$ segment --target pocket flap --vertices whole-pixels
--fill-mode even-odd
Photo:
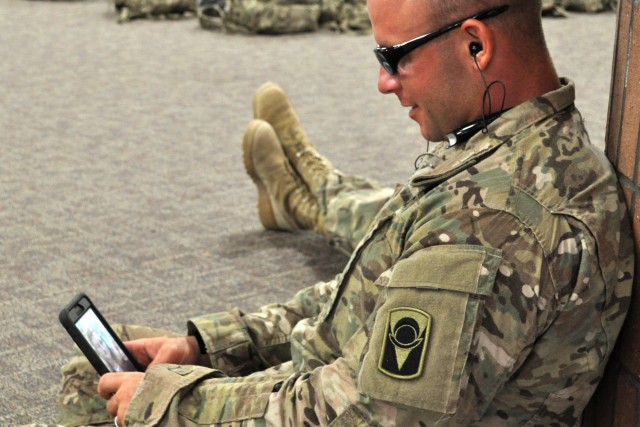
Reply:
[[[419,250],[407,258],[400,261],[395,265],[387,286],[398,288],[419,288],[423,287],[483,295],[489,295],[499,266],[502,259],[502,252],[498,249],[469,245],[444,245],[429,247]]]

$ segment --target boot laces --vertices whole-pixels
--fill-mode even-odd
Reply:
[[[281,188],[284,193],[280,199],[284,210],[302,228],[311,229],[318,223],[319,209],[317,199],[310,192],[307,186],[292,168],[288,161],[285,159],[281,173],[283,179]]]

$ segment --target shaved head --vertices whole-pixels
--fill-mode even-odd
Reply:
[[[509,5],[511,13],[520,14],[527,14],[532,17],[537,15],[538,19],[541,12],[542,0],[449,0],[445,1],[439,0],[427,0],[430,5],[430,9],[433,10],[435,19],[449,20],[462,18],[476,12],[504,5]]]
[[[528,46],[534,44],[546,50],[542,26],[541,15],[542,0],[426,0],[429,5],[430,15],[433,20],[442,26],[482,11],[504,5],[509,5],[509,10],[495,20],[495,26],[500,29],[511,38],[521,44]]]

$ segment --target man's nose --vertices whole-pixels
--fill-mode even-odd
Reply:
[[[399,89],[400,85],[396,75],[392,75],[387,72],[381,65],[379,71],[378,85],[378,89],[381,93],[386,94],[393,93]]]

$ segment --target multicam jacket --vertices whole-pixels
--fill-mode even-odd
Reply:
[[[564,79],[562,88],[511,109],[466,143],[449,147],[445,161],[434,170],[419,170],[387,203],[341,273],[332,281],[302,290],[287,303],[266,306],[253,315],[235,311],[198,317],[190,322],[190,330],[201,338],[215,368],[163,365],[151,368],[128,409],[126,425],[190,425],[228,423],[233,425],[312,426],[550,425],[575,426],[601,376],[625,316],[630,299],[633,265],[630,229],[613,170],[602,153],[589,142],[574,101],[574,85]]]

